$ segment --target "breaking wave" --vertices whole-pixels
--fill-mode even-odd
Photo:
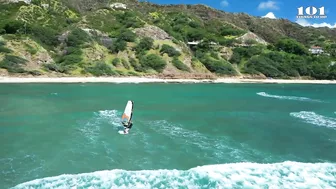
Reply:
[[[118,169],[79,174],[65,174],[58,176],[38,179],[17,185],[12,189],[31,188],[103,188],[195,188],[285,188],[322,188],[327,189],[336,187],[336,164],[326,163],[302,163],[286,161],[282,163],[267,164],[249,163],[222,164],[212,165],[200,166],[187,170],[165,170],[167,169],[155,170],[127,171]]]
[[[291,116],[302,119],[303,120],[307,123],[308,123],[320,126],[328,127],[332,128],[336,128],[336,118],[327,117],[322,115],[317,114],[314,112],[302,111],[300,112],[294,112],[290,113]]]
[[[275,98],[279,99],[292,100],[303,101],[307,101],[322,102],[322,101],[314,99],[312,99],[305,97],[290,96],[286,96],[272,95],[265,92],[259,92],[256,94],[264,97]]]

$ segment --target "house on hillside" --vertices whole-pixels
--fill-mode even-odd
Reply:
[[[8,2],[10,2],[17,3],[22,1],[26,3],[26,4],[30,4],[32,0],[8,0]]]
[[[197,41],[187,42],[188,45],[193,46],[197,45],[202,42],[204,41],[202,39],[201,41]],[[220,45],[217,43],[212,41],[211,40],[210,45],[215,46]]]
[[[324,52],[322,48],[322,47],[317,46],[313,46],[308,50],[313,54],[322,54]]]
[[[126,5],[122,3],[114,3],[110,5],[110,8],[123,9],[127,9],[127,5]]]

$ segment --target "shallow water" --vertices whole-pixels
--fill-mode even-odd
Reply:
[[[336,187],[336,85],[269,84],[0,84],[0,123],[1,139],[0,162],[1,167],[0,184],[4,188],[69,188],[73,187],[94,188],[226,188],[332,188]],[[134,101],[134,125],[129,135],[121,135],[117,132],[121,127],[120,118],[128,99]]]

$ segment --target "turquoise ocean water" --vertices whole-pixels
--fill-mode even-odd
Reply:
[[[0,188],[7,188],[283,188],[336,188],[336,85],[268,84],[0,84],[0,91]],[[134,100],[133,127],[129,135],[121,135],[117,132],[121,127],[120,121],[122,113],[128,100]]]

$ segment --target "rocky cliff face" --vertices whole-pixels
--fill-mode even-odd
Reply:
[[[160,28],[152,25],[148,25],[142,28],[138,28],[134,29],[134,31],[138,36],[143,37],[149,37],[155,40],[172,40],[172,37],[163,30]]]

